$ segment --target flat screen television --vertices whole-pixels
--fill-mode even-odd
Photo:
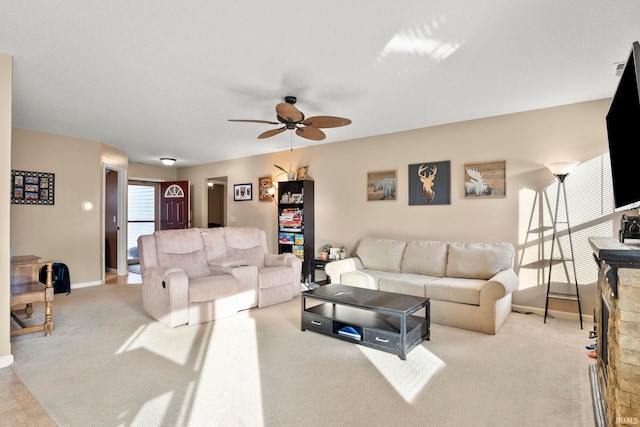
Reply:
[[[640,148],[640,44],[637,40],[632,45],[631,53],[626,63],[606,117],[610,161],[611,165],[614,203],[614,210],[617,212],[634,209],[640,207],[640,180],[638,179],[640,171],[640,158],[638,154]]]

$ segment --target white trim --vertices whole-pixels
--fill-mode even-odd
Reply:
[[[93,281],[91,282],[85,282],[74,284],[71,287],[72,291],[74,289],[86,288],[87,287],[100,286],[105,285],[105,281]]]
[[[14,356],[11,354],[1,357],[0,358],[0,368],[2,368],[10,366],[14,361]]]
[[[538,315],[544,318],[544,308],[534,307],[513,304],[512,307],[512,311],[523,313],[530,313]],[[548,315],[555,318],[562,318],[562,319],[579,321],[579,314],[570,312],[548,309]],[[593,315],[582,314],[583,322],[593,322]]]
[[[129,177],[128,179],[131,181],[153,182],[157,182],[159,183],[164,182],[167,180],[161,179],[152,178],[138,177]]]
[[[127,170],[107,163],[103,163],[103,171],[102,192],[103,198],[102,202],[101,223],[101,240],[103,243],[103,254],[101,262],[102,266],[102,284],[106,279],[106,264],[104,255],[106,250],[105,243],[105,217],[106,195],[106,169],[113,170],[118,173],[118,191],[117,224],[118,229],[117,240],[117,269],[118,275],[126,275],[128,270],[127,255],[127,185],[128,181],[127,174]]]

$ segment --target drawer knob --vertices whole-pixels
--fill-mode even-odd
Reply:
[[[378,337],[375,337],[375,341],[381,342],[384,343],[388,343],[389,341],[389,339],[382,339]]]
[[[313,320],[312,319],[311,324],[319,326],[322,325],[322,322],[318,322],[318,321]]]

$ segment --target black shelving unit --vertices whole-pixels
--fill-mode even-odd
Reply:
[[[310,260],[314,258],[314,181],[308,180],[279,181],[278,186],[278,253],[293,253],[302,260],[302,280],[309,277],[310,271]]]

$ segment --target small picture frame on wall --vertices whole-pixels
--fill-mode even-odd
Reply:
[[[506,160],[498,161],[471,163],[464,163],[464,196],[468,199],[495,198],[499,198],[506,197]]]
[[[265,176],[263,177],[259,177],[258,179],[259,197],[258,201],[263,201],[270,202],[274,200],[271,194],[269,194],[269,190],[273,187],[272,176]]]
[[[51,173],[12,170],[11,175],[11,204],[54,205],[54,188],[55,174]]]
[[[234,201],[248,201],[252,200],[252,183],[246,184],[234,184]]]
[[[386,171],[376,171],[367,173],[367,201],[376,201],[380,200],[389,201],[396,201],[397,177],[397,170],[388,170]]]

